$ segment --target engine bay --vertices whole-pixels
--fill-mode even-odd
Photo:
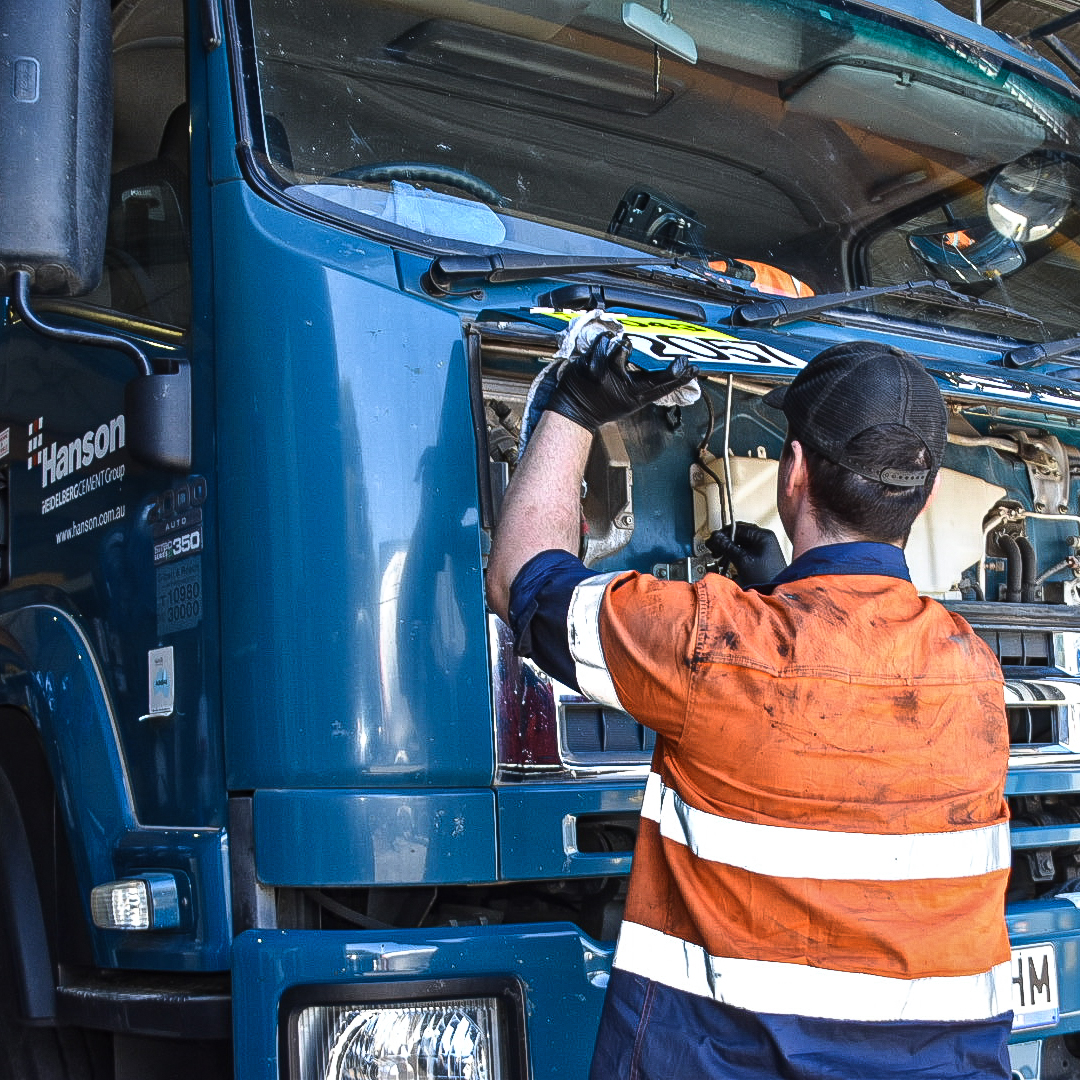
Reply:
[[[1080,822],[1080,796],[1053,782],[1055,765],[1064,781],[1080,747],[1072,735],[1080,691],[1080,436],[1068,412],[1017,402],[1015,394],[990,397],[961,376],[942,380],[949,413],[949,439],[938,489],[913,530],[905,552],[918,592],[936,599],[964,616],[997,653],[1005,675],[1012,755],[1009,791],[1017,856],[1011,893],[1015,900],[1073,888],[1080,869],[1080,847],[1048,843],[1046,828]],[[700,379],[702,398],[691,407],[650,407],[619,425],[607,425],[595,438],[582,493],[582,559],[599,573],[631,568],[663,578],[693,581],[729,569],[709,551],[710,534],[732,522],[751,522],[774,531],[791,557],[776,509],[775,484],[785,430],[783,416],[761,400],[778,379],[705,370]],[[631,717],[597,706],[514,655],[507,629],[492,616],[492,663],[501,783],[512,784],[645,772],[655,739]],[[521,428],[532,379],[551,359],[551,347],[506,327],[481,335],[484,410],[493,514],[518,457]],[[599,837],[571,838],[609,851],[625,821],[592,821]]]

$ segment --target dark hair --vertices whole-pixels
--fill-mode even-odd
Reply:
[[[873,468],[887,462],[912,468],[930,468],[926,481],[919,487],[900,487],[865,478],[831,461],[801,442],[808,469],[810,507],[818,526],[826,530],[838,526],[871,540],[892,543],[906,543],[913,523],[929,497],[937,474],[921,438],[900,424],[888,424],[869,429],[856,436],[848,443],[845,459],[858,466]],[[783,449],[785,454],[790,453],[790,433]]]

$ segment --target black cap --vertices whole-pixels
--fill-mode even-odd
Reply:
[[[763,399],[766,404],[784,411],[792,436],[833,462],[865,478],[892,486],[919,487],[940,465],[947,441],[947,412],[938,385],[916,358],[904,351],[873,342],[857,341],[830,347],[811,360],[789,385],[771,390]],[[861,461],[853,463],[846,458],[850,441],[867,430],[888,425],[901,425],[919,438],[929,454],[929,469],[908,461],[881,462],[880,467]]]

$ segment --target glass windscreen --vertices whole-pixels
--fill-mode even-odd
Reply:
[[[1080,329],[1077,186],[1077,103],[1063,79],[1029,73],[1016,57],[861,8],[788,0],[665,0],[663,6],[617,0],[399,0],[251,0],[251,125],[266,175],[288,199],[342,223],[429,252],[521,251],[573,255],[662,254],[766,293],[801,295],[920,280],[944,281],[958,293],[991,303],[934,305],[903,296],[857,302],[855,307],[1032,341],[1052,339]]]

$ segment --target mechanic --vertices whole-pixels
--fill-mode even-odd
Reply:
[[[697,375],[683,360],[662,373],[628,366],[628,346],[610,334],[568,362],[528,442],[503,502],[488,569],[489,603],[512,628],[519,650],[561,681],[655,729],[658,738],[645,793],[626,906],[601,1020],[590,1080],[698,1078],[1007,1078],[1012,985],[1003,903],[1010,856],[1004,786],[1008,749],[1002,678],[996,659],[962,619],[916,593],[902,551],[912,524],[932,491],[947,441],[947,413],[936,383],[912,355],[876,343],[856,342],[830,347],[764,400],[786,415],[788,432],[778,469],[777,506],[794,552],[786,568],[774,534],[746,523],[713,538],[738,573],[676,583],[633,572],[597,575],[576,558],[581,539],[580,490],[592,436],[601,425],[633,414]]]

